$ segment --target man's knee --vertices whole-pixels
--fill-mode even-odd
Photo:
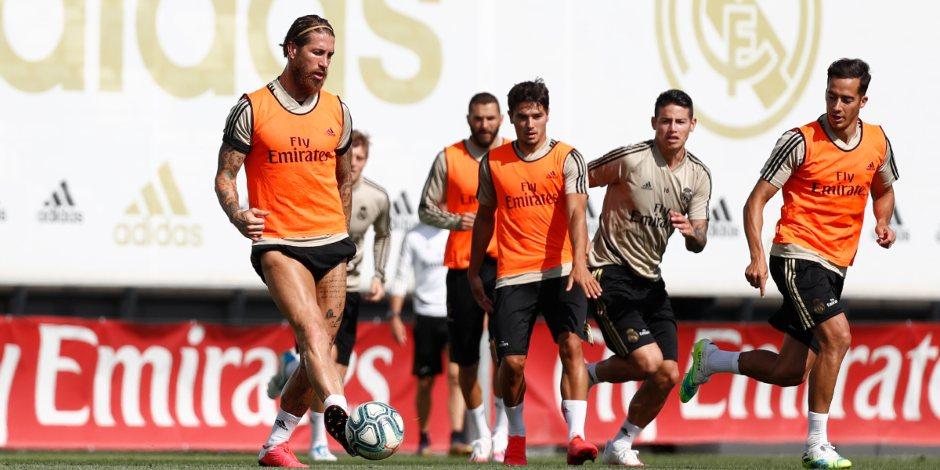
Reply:
[[[569,332],[560,334],[558,339],[559,355],[562,361],[580,361],[583,357],[581,339],[576,335]]]
[[[666,390],[670,390],[680,382],[681,376],[676,361],[668,360],[662,360],[660,365],[651,378],[658,388]]]
[[[659,373],[663,365],[663,358],[661,352],[656,344],[651,344],[640,347],[630,353],[630,360],[632,360],[641,373],[649,377]]]
[[[511,355],[504,357],[501,361],[501,369],[513,375],[523,375],[526,361],[526,356],[520,355]]]

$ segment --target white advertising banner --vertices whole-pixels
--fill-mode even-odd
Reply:
[[[940,5],[926,2],[911,9],[872,0],[749,1],[745,0],[580,1],[186,0],[0,0],[0,244],[0,285],[163,286],[220,288],[261,286],[248,262],[249,243],[229,224],[215,198],[213,182],[224,119],[241,94],[255,90],[277,76],[284,64],[278,46],[294,17],[310,13],[324,14],[337,30],[337,49],[327,86],[349,105],[356,127],[372,135],[373,147],[365,175],[389,190],[396,232],[393,253],[404,229],[415,223],[419,195],[433,157],[445,146],[466,136],[466,104],[474,92],[490,91],[502,100],[513,83],[542,76],[551,91],[550,136],[573,144],[589,161],[613,148],[651,138],[650,118],[656,96],[667,88],[682,88],[692,95],[699,124],[687,145],[711,170],[713,185],[709,244],[702,254],[687,253],[676,235],[663,264],[663,276],[672,295],[755,295],[742,276],[748,259],[741,222],[742,206],[777,138],[784,130],[812,121],[823,112],[827,65],[839,57],[861,57],[871,64],[873,78],[862,118],[883,125],[896,153],[901,178],[896,187],[898,210],[893,221],[900,241],[889,251],[875,245],[870,208],[855,266],[848,273],[846,296],[878,298],[940,298],[940,188],[929,179],[940,174],[940,164],[928,148],[940,125],[928,116],[935,101],[929,91],[940,77],[933,44],[940,44]],[[767,246],[779,212],[779,194],[764,213]],[[603,191],[591,190],[591,213],[596,217]],[[502,133],[512,137],[508,119]]]

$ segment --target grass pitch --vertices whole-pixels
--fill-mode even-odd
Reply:
[[[191,468],[208,469],[257,468],[256,457],[251,454],[229,453],[195,453],[95,452],[40,452],[2,451],[0,455],[0,468],[82,468],[86,469],[135,467],[158,468]],[[649,468],[666,468],[699,469],[711,468],[792,469],[800,468],[799,455],[785,456],[741,456],[706,454],[671,454],[642,452],[641,457]],[[468,464],[464,458],[438,457],[419,457],[403,454],[378,462],[342,457],[339,462],[328,464],[315,463],[312,467],[321,469],[376,468],[469,469],[490,468],[504,468],[499,464]],[[907,457],[860,457],[852,458],[856,469],[919,469],[940,468],[940,458],[919,456]],[[564,455],[529,457],[529,466],[539,468],[566,468]],[[609,468],[603,465],[587,463],[586,467]],[[300,456],[303,461],[307,462],[306,456]]]

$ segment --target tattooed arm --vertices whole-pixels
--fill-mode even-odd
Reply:
[[[222,143],[219,152],[217,173],[215,179],[215,191],[220,204],[229,220],[244,236],[253,240],[260,240],[264,227],[264,218],[269,212],[255,208],[241,210],[239,206],[236,179],[239,170],[244,162],[246,154],[235,149],[227,143]]]
[[[700,253],[704,248],[707,243],[708,219],[694,220],[690,220],[682,214],[673,212],[669,215],[673,225],[685,238],[685,243],[687,250],[696,253]]]
[[[343,206],[343,210],[346,216],[346,222],[347,230],[349,230],[349,226],[352,208],[352,195],[351,162],[351,152],[345,151],[342,153],[337,153],[336,162],[336,177],[340,196]]]

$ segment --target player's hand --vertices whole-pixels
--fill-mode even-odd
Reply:
[[[264,219],[270,212],[255,208],[237,211],[232,218],[232,222],[242,235],[254,241],[260,240],[264,229]]]
[[[574,263],[571,271],[568,277],[568,283],[565,291],[570,291],[575,283],[579,285],[588,298],[595,299],[601,295],[602,290],[600,284],[587,268],[585,263]]]
[[[396,314],[391,316],[390,322],[391,330],[393,338],[398,345],[405,345],[407,342],[407,336],[406,329],[399,315]]]
[[[472,294],[477,303],[485,312],[490,313],[493,311],[492,300],[486,295],[483,283],[478,274],[472,274],[468,272],[468,278]]]
[[[878,238],[877,237],[876,241],[878,245],[886,249],[890,248],[896,240],[896,234],[894,230],[887,224],[878,224],[875,228],[875,232]]]
[[[768,276],[768,271],[766,261],[761,257],[751,261],[751,262],[746,269],[745,276],[748,282],[751,286],[760,290],[760,295],[762,298],[765,294],[765,287]]]
[[[682,214],[671,209],[669,212],[669,218],[673,227],[685,237],[694,237],[694,230],[688,218]]]
[[[366,301],[371,302],[378,302],[384,298],[385,294],[385,289],[383,284],[381,280],[373,277],[369,293],[364,297]]]
[[[457,230],[466,231],[472,230],[474,223],[476,214],[472,212],[468,212],[461,215],[461,219]]]

